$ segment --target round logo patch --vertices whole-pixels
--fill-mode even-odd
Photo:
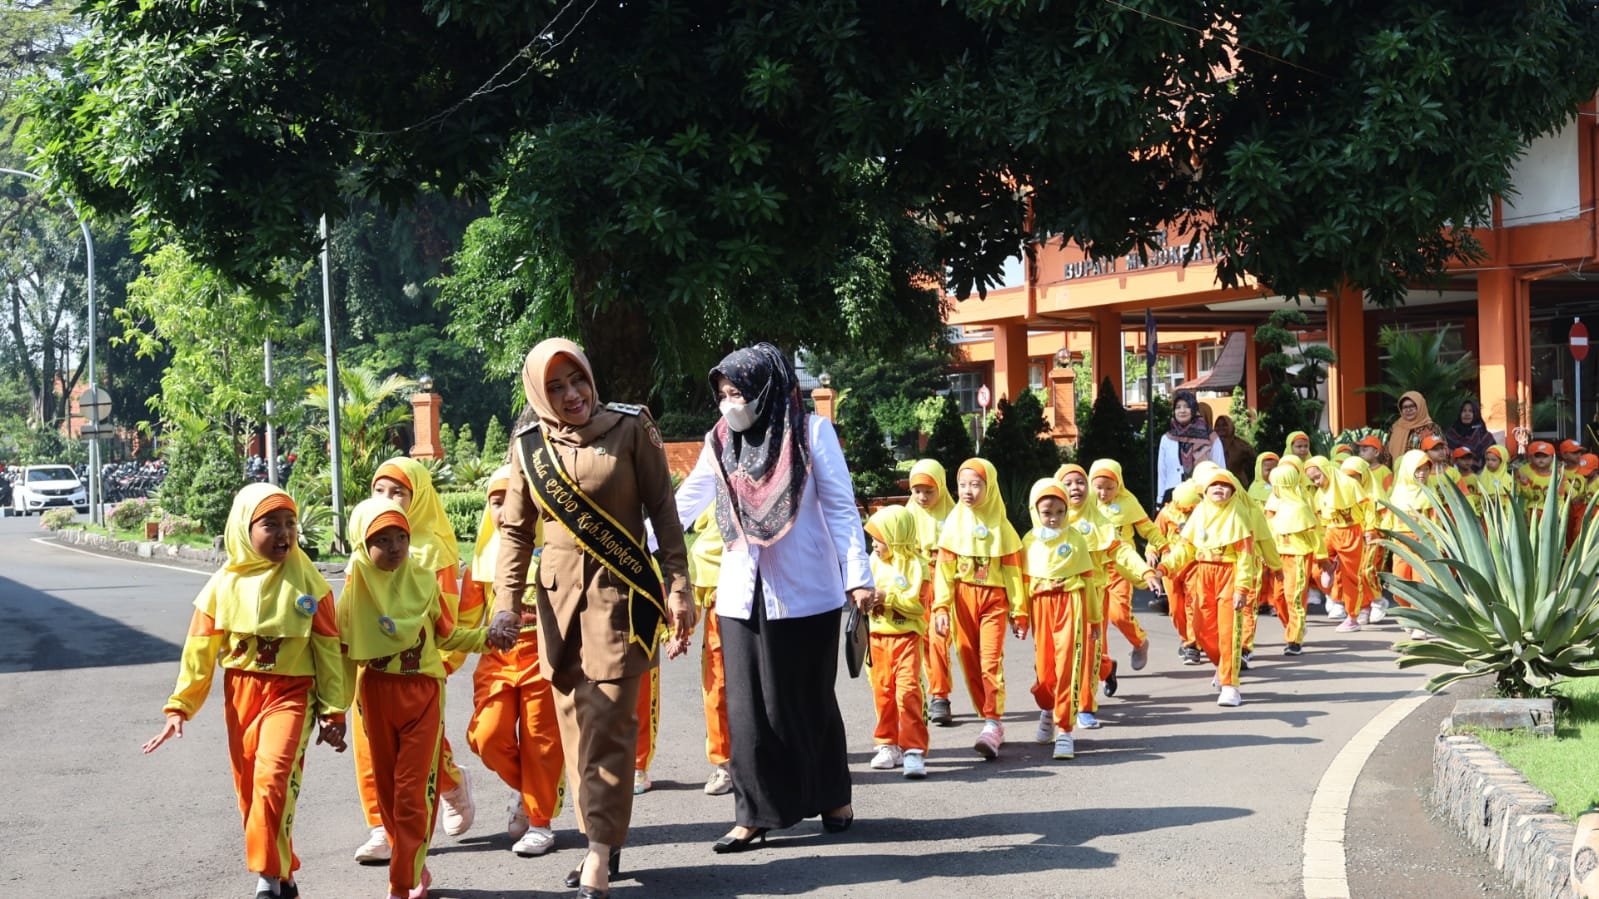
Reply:
[[[1092,532],[1092,526],[1088,521],[1083,521],[1078,524],[1078,529],[1082,534],[1087,535]]]
[[[902,575],[896,576],[896,586],[901,589],[905,589],[909,586],[908,579]]]
[[[306,615],[312,616],[317,612],[318,603],[315,598],[307,594],[303,594],[295,600],[295,606],[297,610]]]
[[[1121,510],[1119,504],[1113,503],[1106,506],[1112,514],[1119,514]]]
[[[378,618],[378,626],[384,633],[390,636],[394,636],[397,631],[396,623],[389,617],[385,615]]]
[[[989,534],[989,529],[984,525],[978,524],[974,530],[975,536],[980,539],[986,538]]]
[[[652,422],[646,426],[646,432],[648,437],[653,445],[658,448],[663,448],[663,440],[660,432],[657,426]]]
[[[1069,542],[1061,545],[1057,548],[1056,553],[1059,556],[1064,557],[1068,556],[1072,552],[1072,548]]]

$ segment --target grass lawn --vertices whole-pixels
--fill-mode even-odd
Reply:
[[[1475,733],[1479,738],[1525,775],[1531,783],[1554,798],[1557,812],[1574,819],[1599,799],[1599,677],[1587,677],[1566,682],[1556,690],[1571,700],[1571,708],[1557,715],[1557,734],[1555,738],[1538,737],[1522,732],[1492,731]]]
[[[84,523],[78,527],[88,532],[111,537],[119,540],[135,542],[146,542],[143,529],[133,530],[124,530]],[[159,542],[171,545],[177,545],[200,549],[209,549],[213,547],[213,538],[201,535],[170,535]]]

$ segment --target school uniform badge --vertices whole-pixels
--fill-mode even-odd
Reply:
[[[303,614],[310,616],[314,616],[317,610],[318,604],[317,600],[313,597],[307,594],[302,594],[296,599],[294,604],[296,609]]]
[[[389,616],[383,615],[378,618],[378,626],[384,633],[390,636],[394,636],[397,631],[397,625]]]
[[[1072,546],[1068,543],[1062,543],[1056,550],[1056,554],[1061,557],[1067,557],[1072,551]]]
[[[975,527],[974,532],[975,536],[980,539],[986,538],[990,533],[988,528],[984,524],[979,524]]]
[[[898,589],[906,589],[909,585],[908,579],[902,575],[898,575],[895,580],[895,584]]]

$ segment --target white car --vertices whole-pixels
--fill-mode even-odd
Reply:
[[[72,468],[64,465],[26,466],[13,486],[12,508],[17,515],[25,515],[42,512],[48,508],[70,507],[81,513],[88,513],[89,503],[86,489]]]

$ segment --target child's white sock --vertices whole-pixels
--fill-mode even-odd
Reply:
[[[274,895],[279,895],[281,891],[281,881],[277,878],[270,878],[263,875],[258,875],[258,883],[257,892],[264,891],[268,891]]]

